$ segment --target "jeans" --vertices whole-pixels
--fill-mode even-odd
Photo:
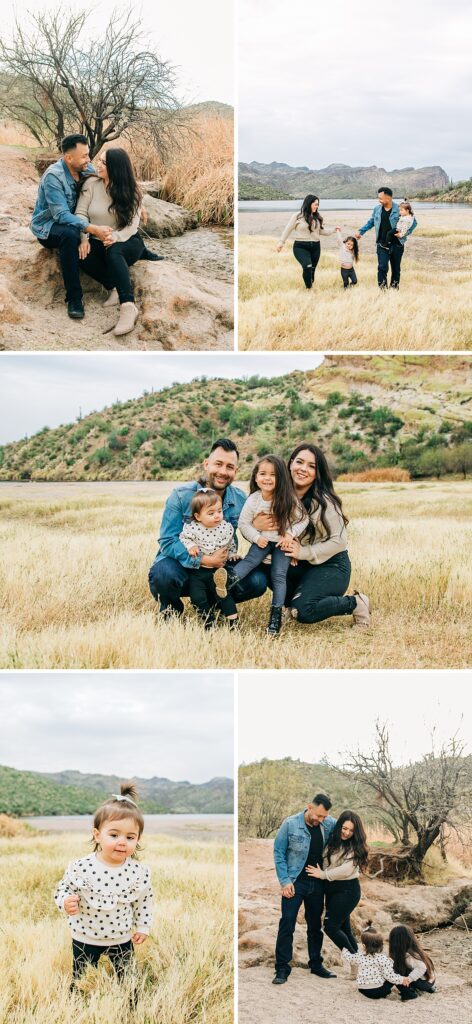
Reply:
[[[353,286],[357,284],[357,278],[356,273],[353,267],[349,269],[342,267],[340,269],[344,287],[346,289],[351,285]]]
[[[361,896],[360,884],[357,878],[347,881],[326,882],[326,913],[324,921],[324,932],[339,949],[347,948],[349,952],[354,953],[358,951],[357,942],[352,932],[350,922],[350,915],[358,904]]]
[[[361,994],[371,999],[378,999],[385,998],[389,995],[392,990],[393,986],[389,981],[384,981],[383,985],[377,988],[365,989],[360,988],[359,991]]]
[[[378,244],[377,245],[378,273],[378,286],[382,288],[387,288],[387,276],[390,263],[391,273],[390,286],[396,288],[399,286],[401,269],[401,264],[404,248],[401,243],[393,243],[390,247],[384,247]]]
[[[302,266],[302,273],[304,282],[307,289],[311,288],[314,281],[316,268],[320,258],[321,245],[319,241],[315,242],[311,242],[295,241],[293,245],[293,253],[295,257]]]
[[[170,606],[178,612],[184,610],[180,598],[189,595],[189,578],[195,570],[186,568],[177,560],[169,556],[159,560],[155,560],[149,571],[149,584],[152,596],[160,602],[161,611]],[[260,597],[267,588],[267,580],[263,570],[254,570],[247,578],[236,585],[231,591],[231,595],[235,602],[238,603]],[[238,563],[231,563],[232,567]]]
[[[351,614],[356,605],[356,597],[344,595],[350,581],[351,567],[348,552],[342,551],[318,566],[301,561],[297,566],[289,568],[287,580],[287,605],[296,610],[296,617],[299,622],[307,624],[322,621],[332,616]]]
[[[321,880],[309,877],[307,881],[296,880],[294,884],[295,894],[291,899],[282,896],[281,907],[282,915],[280,919],[276,945],[275,964],[276,971],[288,976],[291,970],[290,963],[293,952],[293,938],[298,912],[302,903],[304,903],[309,961],[309,966],[316,969],[321,965],[322,961],[321,951],[323,940],[321,921],[324,905],[324,888]]]
[[[287,586],[287,575],[290,564],[290,556],[286,555],[281,549],[276,546],[276,542],[270,541],[265,548],[260,548],[256,543],[252,544],[246,556],[233,567],[234,574],[241,580],[247,576],[252,570],[259,566],[265,557],[270,553],[272,561],[269,567],[271,583],[271,588],[273,592],[272,605],[276,607],[283,607],[285,602]]]
[[[144,251],[144,244],[139,234],[135,234],[125,242],[118,242],[108,247],[104,246],[102,242],[92,236],[90,240],[91,251],[84,260],[80,261],[81,269],[108,290],[117,289],[120,303],[129,302],[134,302],[134,293],[128,268],[140,259]]]
[[[188,586],[189,594],[192,604],[198,611],[201,617],[205,618],[212,612],[220,609],[225,617],[235,615],[237,610],[235,602],[232,594],[227,594],[225,598],[218,597],[213,577],[214,571],[212,568],[200,568],[193,570],[189,570]]]
[[[83,293],[80,281],[80,263],[78,250],[80,242],[80,228],[69,225],[53,224],[47,239],[38,239],[43,247],[50,250],[57,248],[59,252],[59,258],[66,294],[66,302],[81,301]]]
[[[102,955],[108,956],[117,976],[120,981],[124,978],[126,970],[130,968],[134,957],[133,945],[131,941],[120,944],[116,944],[108,946],[101,946],[79,942],[74,939],[72,944],[73,954],[73,977],[76,981],[82,975],[88,963],[96,967]]]

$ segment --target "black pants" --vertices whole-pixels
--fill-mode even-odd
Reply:
[[[345,595],[350,580],[351,566],[348,554],[345,550],[337,554],[323,563],[314,566],[302,561],[297,566],[289,568],[287,580],[287,605],[297,611],[297,620],[305,624],[318,622],[330,617],[351,614],[356,605],[356,597]]]
[[[400,280],[401,264],[404,248],[401,243],[394,242],[389,246],[385,247],[377,244],[378,274],[378,285],[382,288],[386,288],[388,271],[390,265],[391,272],[390,287],[398,288]]]
[[[276,542],[269,541],[268,545],[264,548],[260,548],[256,543],[252,544],[246,556],[232,567],[234,574],[240,579],[244,579],[253,570],[261,564],[268,554],[271,554],[271,564],[267,566],[270,577],[273,594],[272,605],[276,607],[283,607],[285,602],[287,586],[287,575],[290,564],[290,556],[286,555],[281,549],[276,546]]]
[[[293,938],[298,912],[302,903],[304,903],[308,948],[309,966],[316,968],[320,966],[322,962],[321,950],[323,941],[323,935],[321,921],[324,905],[324,887],[321,880],[312,878],[301,882],[297,879],[294,884],[296,894],[290,898],[282,897],[281,906],[282,915],[280,919],[276,947],[275,965],[276,971],[288,976],[291,970],[290,963],[293,952]]]
[[[360,993],[368,998],[373,999],[380,999],[385,998],[391,993],[393,986],[391,982],[385,981],[382,986],[377,988],[367,989],[358,988]]]
[[[71,225],[65,225],[53,224],[47,239],[39,239],[42,246],[49,250],[58,249],[61,268],[66,294],[65,302],[80,301],[83,295],[80,280],[80,262],[79,257],[80,229]]]
[[[351,285],[353,286],[357,284],[357,277],[354,268],[347,268],[341,267],[340,269],[344,287],[346,289]]]
[[[236,605],[233,597],[228,593],[225,599],[218,597],[213,577],[214,570],[209,568],[202,567],[190,571],[188,588],[191,601],[194,606],[198,611],[202,618],[206,618],[213,612],[220,609],[225,617],[231,616],[237,613]]]
[[[131,941],[120,944],[116,944],[104,947],[73,940],[72,946],[73,952],[73,977],[75,981],[82,975],[88,963],[96,968],[102,955],[107,955],[119,980],[123,980],[125,973],[131,966],[134,956],[133,946]]]
[[[293,253],[295,257],[302,266],[302,273],[304,282],[307,289],[311,288],[314,281],[316,268],[320,258],[320,242],[311,242],[295,241],[293,247]]]
[[[357,878],[349,881],[335,881],[326,883],[326,913],[324,921],[324,932],[339,949],[347,948],[350,953],[356,953],[358,949],[357,941],[351,930],[350,915],[358,904],[361,896],[360,884]]]
[[[108,290],[117,289],[120,303],[129,302],[134,302],[134,292],[128,268],[141,259],[145,247],[141,237],[136,234],[124,242],[118,242],[108,247],[104,246],[102,242],[95,238],[90,239],[91,250],[87,257],[80,262],[81,269]]]

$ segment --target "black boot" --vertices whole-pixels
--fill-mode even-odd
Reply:
[[[336,974],[327,970],[321,963],[317,968],[311,967],[310,970],[311,974],[314,974],[322,978],[335,978]]]
[[[278,985],[283,984],[287,982],[288,976],[285,972],[281,971],[277,971],[273,980],[271,984]]]
[[[83,303],[81,299],[77,299],[68,301],[68,314],[70,318],[75,319],[83,319],[85,314]]]
[[[140,258],[141,260],[156,261],[160,261],[165,259],[165,257],[154,252],[146,247],[145,247],[142,255]]]
[[[267,634],[273,637],[277,636],[280,632],[281,628],[282,614],[282,607],[272,606],[271,611],[270,617],[267,629]]]

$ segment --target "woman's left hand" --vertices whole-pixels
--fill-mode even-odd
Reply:
[[[322,872],[319,865],[314,866],[308,865],[305,870],[308,875],[316,878],[321,879],[322,875]]]
[[[90,243],[88,239],[80,242],[79,247],[79,259],[85,259],[90,252]]]
[[[104,238],[103,240],[103,244],[105,248],[107,248],[114,244],[114,240],[111,234]]]
[[[133,944],[141,944],[145,942],[148,938],[148,934],[137,932],[136,932],[131,937]]]
[[[299,542],[296,538],[286,536],[279,545],[284,552],[289,555],[293,558],[298,559],[300,554],[301,546]]]

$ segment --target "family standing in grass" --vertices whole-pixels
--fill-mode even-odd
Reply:
[[[162,520],[158,553],[149,573],[149,586],[163,616],[181,616],[184,611],[182,596],[190,596],[205,629],[213,629],[217,622],[227,622],[232,630],[238,626],[237,604],[261,597],[268,587],[273,591],[267,634],[273,638],[280,633],[284,618],[307,624],[322,621],[332,616],[352,615],[354,626],[365,627],[370,624],[370,609],[368,596],[357,591],[348,596],[351,568],[347,547],[347,521],[323,451],[307,442],[302,442],[294,450],[286,463],[278,456],[269,453],[258,460],[251,475],[249,498],[233,482],[238,471],[239,453],[234,442],[226,437],[215,441],[204,464],[205,478],[178,485],[167,500]],[[237,528],[251,545],[244,559],[237,556]]]
[[[301,265],[304,284],[307,289],[313,288],[316,270],[321,254],[321,235],[338,234],[341,276],[344,290],[358,283],[354,265],[359,259],[359,241],[366,232],[375,227],[378,269],[377,276],[379,289],[388,288],[388,271],[390,265],[390,288],[399,289],[402,259],[406,241],[417,225],[411,205],[406,199],[400,204],[394,203],[392,190],[384,185],[378,191],[378,203],[366,224],[353,234],[346,236],[343,240],[339,226],[332,228],[327,227],[319,210],[319,198],[312,194],[306,195],[299,213],[293,214],[283,232],[277,246],[278,253],[290,235],[294,235],[293,254]]]
[[[367,867],[369,854],[365,829],[359,815],[350,810],[342,811],[337,820],[329,814],[332,804],[327,794],[318,793],[304,810],[283,820],[274,842],[274,862],[281,889],[281,913],[276,944],[274,985],[286,984],[291,971],[294,933],[300,908],[303,903],[307,928],[308,963],[311,973],[323,979],[336,978],[335,974],[324,966],[322,952],[324,934],[340,949],[343,960],[351,967],[351,977],[356,978],[359,993],[370,999],[387,999],[395,986],[402,1001],[413,999],[423,992],[434,993],[434,963],[421,947],[412,930],[404,925],[395,926],[389,933],[389,956],[383,953],[383,937],[370,921],[360,934],[359,946],[349,918],[361,900],[360,875]]]

